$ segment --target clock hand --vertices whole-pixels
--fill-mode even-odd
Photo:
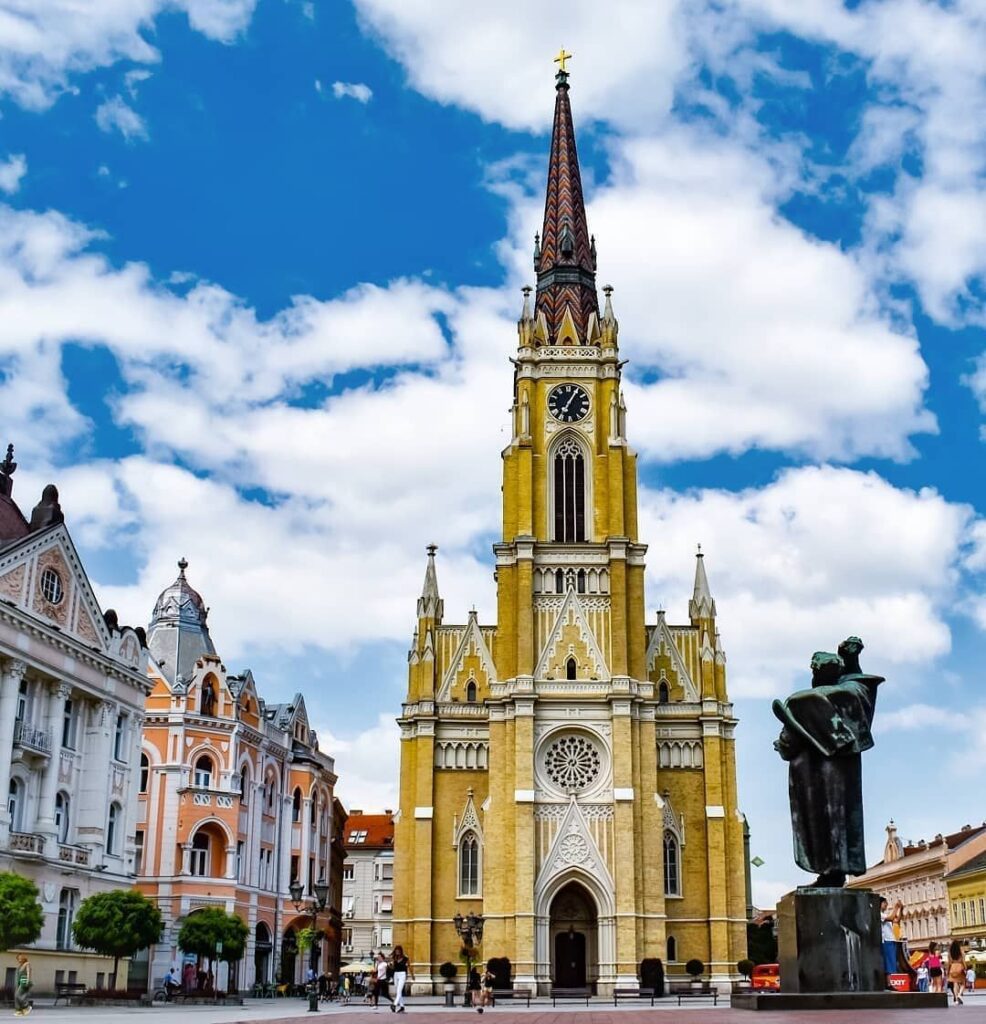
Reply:
[[[567,413],[568,410],[578,393],[579,392],[573,392],[568,401],[563,408],[563,413]]]

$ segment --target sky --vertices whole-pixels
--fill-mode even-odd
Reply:
[[[324,749],[335,755],[343,801],[366,810],[396,806],[398,714],[427,544],[435,542],[447,622],[494,616],[491,544],[499,533],[499,452],[509,439],[510,357],[542,211],[557,49],[570,50],[571,97],[601,284],[612,283],[625,367],[629,439],[640,455],[640,531],[648,552],[647,613],[685,622],[698,542],[706,553],[737,715],[741,804],[751,822],[755,901],[765,906],[806,877],[793,866],[784,767],[775,754],[771,699],[807,684],[809,656],[855,632],[864,638],[863,669],[886,676],[864,772],[868,861],[879,861],[891,816],[905,839],[928,838],[986,818],[977,793],[986,755],[982,657],[986,619],[986,426],[986,12],[979,0],[687,0],[613,0],[603,17],[593,0],[475,5],[435,0],[0,0],[0,441],[16,444],[15,497],[28,509],[52,479],[102,605],[143,624],[182,555],[209,607],[213,640],[231,670],[251,667],[270,701],[302,691]]]

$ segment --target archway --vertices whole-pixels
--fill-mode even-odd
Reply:
[[[551,976],[555,987],[577,987],[594,986],[598,976],[598,919],[596,903],[585,887],[578,882],[570,881],[559,890],[550,904],[550,936]]]
[[[255,971],[254,978],[255,982],[265,984],[271,980],[270,970],[273,945],[271,932],[266,923],[261,921],[257,923],[255,931],[255,940],[254,959]]]
[[[294,983],[295,979],[297,955],[298,951],[296,934],[294,928],[288,927],[283,936],[281,950],[280,975],[279,979],[280,983]]]

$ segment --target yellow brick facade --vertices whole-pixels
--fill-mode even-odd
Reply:
[[[595,241],[589,251],[564,73],[560,73],[544,230],[535,254],[539,285],[535,307],[526,297],[513,371],[513,437],[503,453],[503,538],[496,546],[497,623],[484,627],[471,612],[464,626],[445,624],[434,549],[430,550],[409,664],[408,691],[402,714],[400,801],[395,834],[395,940],[409,951],[420,988],[440,985],[439,965],[460,958],[452,916],[474,912],[484,915],[483,958],[509,956],[517,985],[587,984],[601,993],[634,981],[641,959],[659,956],[673,975],[696,956],[718,982],[727,980],[746,951],[743,822],[737,803],[733,716],[726,689],[725,660],[701,554],[687,624],[669,625],[662,612],[645,619],[644,574],[646,547],[637,533],[637,459],[627,440],[617,324],[608,291],[602,312],[594,302]]]

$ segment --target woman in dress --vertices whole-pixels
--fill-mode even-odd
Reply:
[[[15,975],[14,1006],[14,1012],[16,1016],[26,1016],[32,1011],[33,1005],[29,998],[29,994],[32,987],[31,968],[28,957],[21,953],[16,956],[17,965]]]
[[[950,946],[949,953],[948,978],[953,997],[953,1004],[964,1004],[962,996],[965,988],[965,975],[967,967],[960,943],[954,939]]]

